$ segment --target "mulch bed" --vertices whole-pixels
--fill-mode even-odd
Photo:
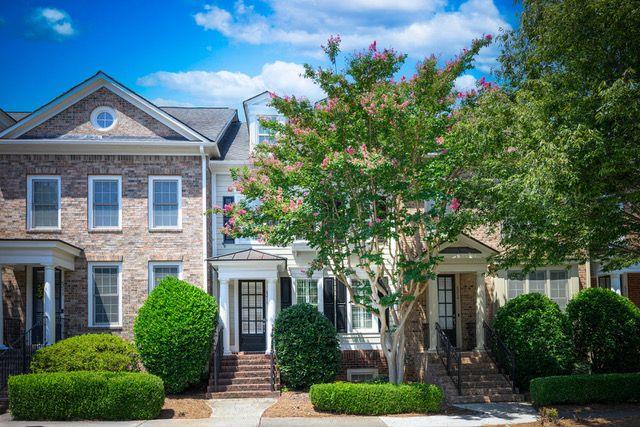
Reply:
[[[195,419],[210,418],[212,413],[212,409],[207,400],[204,394],[185,394],[181,395],[170,395],[166,397],[164,405],[158,418],[163,419]]]

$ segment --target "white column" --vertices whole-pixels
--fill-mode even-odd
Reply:
[[[230,336],[229,313],[229,279],[224,279],[219,281],[220,285],[219,294],[219,304],[220,308],[219,310],[220,320],[222,324],[223,330],[223,348],[224,354],[230,354]]]
[[[3,279],[4,267],[0,264],[0,349],[5,349],[6,347],[4,344],[4,310],[3,305],[4,283]]]
[[[347,332],[350,333],[353,331],[352,318],[352,310],[353,304],[352,306],[353,301],[352,301],[350,292],[347,289],[347,304],[346,308],[347,314]],[[352,280],[351,278],[347,278],[347,280],[349,287],[352,285]]]
[[[485,323],[487,307],[485,278],[482,271],[478,271],[476,274],[477,287],[476,285],[476,350],[484,350],[484,331],[483,324]]]
[[[324,291],[323,293],[324,285],[324,278],[319,278],[317,286],[318,303],[317,307],[319,312],[324,313]],[[295,287],[295,283],[294,283],[291,285]],[[293,281],[295,282],[295,278]]]
[[[54,266],[45,266],[44,269],[44,319],[45,341],[46,345],[51,345],[55,343],[55,326],[56,322],[55,317],[55,270]]]
[[[270,353],[271,349],[271,336],[276,315],[276,279],[267,279],[267,307],[266,330],[266,353]]]
[[[615,292],[620,295],[622,286],[621,285],[621,274],[619,273],[612,273],[611,276],[611,289]]]
[[[428,312],[429,334],[429,351],[435,351],[437,346],[437,338],[435,325],[438,320],[438,305],[437,284],[437,280],[429,280],[428,285]]]

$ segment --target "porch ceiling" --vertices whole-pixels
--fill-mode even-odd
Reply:
[[[80,256],[82,249],[67,242],[57,239],[0,239],[0,265],[35,265],[60,267],[69,270],[75,270],[74,262],[76,257]]]

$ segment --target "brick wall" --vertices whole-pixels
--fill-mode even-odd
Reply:
[[[347,370],[355,368],[377,368],[380,376],[388,376],[388,369],[386,359],[382,351],[383,350],[342,350],[342,354],[341,371],[337,379],[347,381]]]
[[[84,249],[80,258],[76,259],[74,271],[65,273],[65,316],[70,319],[72,332],[86,331],[88,323],[87,292],[87,261],[122,261],[123,329],[114,331],[127,337],[132,337],[132,324],[138,309],[148,294],[148,262],[153,261],[182,261],[184,279],[205,289],[202,248],[203,244],[201,186],[201,157],[75,155],[55,156],[45,155],[0,155],[0,205],[4,208],[0,219],[0,238],[60,239]],[[30,232],[26,226],[26,204],[27,176],[37,174],[60,175],[62,183],[62,230],[58,232]],[[112,232],[88,231],[87,213],[88,175],[109,174],[122,175],[122,231]],[[150,232],[148,228],[148,175],[180,175],[182,179],[182,232]]]
[[[587,283],[587,264],[579,264],[578,267],[579,289],[581,290],[590,287],[591,285]]]
[[[459,282],[458,291],[459,289],[460,314],[459,318],[461,323],[462,345],[462,350],[472,350],[475,346],[476,309],[476,273],[461,273],[459,276]]]
[[[109,137],[131,137],[160,138],[176,140],[184,140],[185,138],[144,112],[105,88],[101,88],[24,134],[21,138],[54,138],[68,136],[92,136],[99,135]],[[90,116],[93,110],[101,106],[108,106],[117,111],[117,120],[115,126],[108,131],[98,132],[91,123]]]
[[[2,266],[0,278],[2,285],[0,289],[3,293],[3,312],[5,320],[4,328],[5,332],[5,343],[17,339],[22,331],[24,331],[26,315],[26,272],[25,267]]]

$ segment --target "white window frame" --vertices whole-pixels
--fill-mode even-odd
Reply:
[[[379,370],[376,368],[349,368],[351,369],[347,369],[347,380],[348,382],[352,382],[352,377],[354,374],[359,375],[363,375],[370,374],[372,375],[372,379],[378,378],[379,376]]]
[[[102,132],[106,132],[112,130],[115,126],[118,120],[117,116],[117,112],[112,107],[104,106],[99,106],[92,111],[90,118],[91,123],[95,130]],[[98,115],[103,112],[107,112],[113,117],[113,121],[111,125],[107,127],[102,127],[98,124],[97,119]]]
[[[61,202],[61,177],[58,175],[29,175],[27,179],[27,230],[48,231],[57,231],[61,230],[61,211],[62,207]],[[33,226],[33,214],[32,210],[33,194],[33,180],[43,180],[41,179],[52,180],[56,180],[58,185],[58,225],[54,227],[37,227]]]
[[[371,320],[371,328],[355,328],[353,324],[353,309],[357,308],[365,310],[367,309],[357,305],[351,298],[350,292],[348,293],[349,297],[349,302],[350,308],[348,314],[348,332],[355,333],[364,333],[379,332],[379,327],[377,319],[373,313],[374,312],[370,312]],[[358,278],[357,281],[368,281],[368,279],[362,279]]]
[[[122,176],[116,175],[90,175],[88,178],[89,193],[88,191],[88,212],[89,230],[113,230],[115,231],[122,230]],[[94,182],[97,180],[117,180],[118,202],[118,226],[103,226],[95,227],[93,224],[93,216]]]
[[[276,137],[275,133],[271,134],[272,133],[260,133],[261,123],[260,125],[260,120],[264,118],[268,121],[280,121],[280,116],[276,114],[261,114],[256,117],[256,123],[255,121],[256,129],[256,145],[262,142],[261,137],[265,137],[268,139],[273,139],[274,143]]]
[[[310,286],[311,282],[315,282],[316,296],[316,303],[314,304],[309,302],[305,302],[307,303],[319,307],[319,304],[320,300],[318,295],[318,291],[319,287],[318,288],[319,281],[317,278],[299,277],[297,277],[292,278],[294,286],[295,286],[295,290],[293,293],[295,296],[295,304],[298,304],[298,295],[299,297],[297,284],[298,280],[306,281]],[[312,286],[309,287],[312,288]]]
[[[178,279],[183,280],[183,270],[182,261],[150,261],[148,268],[148,292],[151,292],[152,288],[152,284],[155,282],[155,278],[154,267],[169,267],[178,266]]]
[[[122,262],[89,262],[88,265],[87,275],[88,295],[88,326],[91,328],[106,328],[111,329],[118,328],[122,328],[123,307],[122,306]],[[94,323],[94,301],[93,278],[94,267],[117,267],[118,271],[118,308],[119,310],[117,323],[103,324],[98,324]]]
[[[175,175],[152,175],[148,177],[148,215],[149,229],[157,231],[170,230],[182,230],[182,177]],[[153,188],[154,181],[165,181],[168,180],[175,180],[178,182],[177,189],[178,213],[177,226],[155,226],[153,220],[153,207],[154,203]]]
[[[570,270],[565,269],[560,267],[556,268],[550,267],[551,268],[538,269],[535,271],[545,271],[545,276],[544,295],[553,301],[557,303],[555,299],[551,297],[551,272],[564,271],[566,274],[566,284],[565,288],[567,304],[571,297],[571,277]],[[509,288],[511,279],[510,278],[510,273],[522,273],[522,270],[508,270],[505,282],[506,288],[506,300],[508,301],[512,299],[509,295]],[[522,278],[523,286],[523,292],[519,295],[532,293],[530,289],[530,285],[529,272]],[[566,307],[566,303],[565,306],[559,307],[564,310]]]

